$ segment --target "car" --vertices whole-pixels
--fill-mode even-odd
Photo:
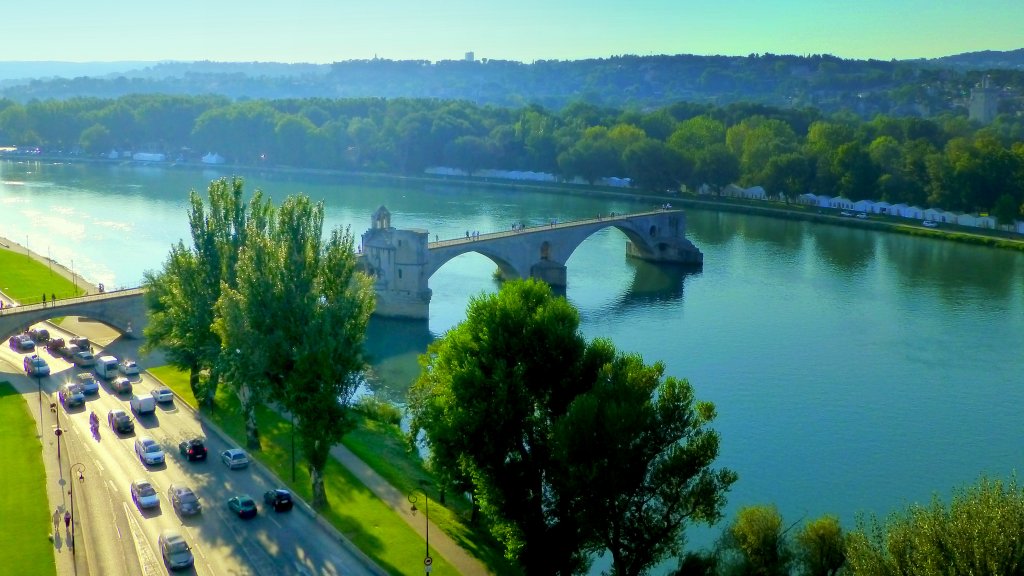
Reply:
[[[840,215],[846,217],[853,216],[852,212],[846,211],[845,210],[840,212]]]
[[[85,372],[76,375],[76,381],[84,394],[88,395],[97,394],[99,390],[99,384],[91,373]]]
[[[264,492],[264,501],[267,506],[278,512],[283,512],[291,510],[293,506],[292,494],[287,490],[283,489],[274,489]]]
[[[151,394],[157,403],[173,403],[174,395],[170,388],[165,387],[161,387],[153,390]]]
[[[111,382],[111,386],[116,393],[123,394],[127,394],[133,392],[133,387],[131,381],[126,377],[117,377]]]
[[[229,499],[227,503],[229,509],[240,517],[244,519],[254,518],[258,511],[256,502],[249,495],[239,495]]]
[[[87,350],[91,351],[91,342],[87,337],[77,336],[69,339],[69,344],[78,346],[82,350]]]
[[[108,412],[108,424],[113,431],[124,434],[129,434],[134,432],[134,423],[129,415],[124,410],[112,410]]]
[[[23,366],[26,373],[29,377],[44,377],[50,375],[50,368],[44,359],[34,354],[23,359]]]
[[[9,337],[9,346],[14,350],[20,352],[29,352],[35,350],[35,343],[26,332]]]
[[[37,344],[46,344],[50,339],[50,335],[47,329],[43,328],[35,328],[29,330],[28,333],[29,337]]]
[[[84,405],[85,397],[79,385],[74,382],[69,382],[60,386],[58,393],[58,398],[65,408],[76,406]]]
[[[935,228],[938,227],[938,223],[934,221],[926,220],[922,221],[923,226],[931,228]]]
[[[153,438],[146,436],[141,436],[135,440],[135,451],[140,460],[145,465],[153,466],[163,464],[165,456],[161,447]]]
[[[65,339],[57,337],[59,338],[50,338],[45,344],[46,349],[53,355],[58,355],[60,350],[66,346]]]
[[[168,499],[174,509],[181,515],[191,515],[201,513],[202,509],[198,496],[187,485],[172,483],[168,489]]]
[[[84,368],[94,366],[96,361],[92,353],[87,350],[82,350],[72,355],[72,361],[76,366]]]
[[[118,364],[118,369],[123,375],[128,376],[138,375],[140,371],[138,366],[136,362],[129,360],[124,360]]]
[[[179,453],[189,461],[207,460],[208,450],[205,446],[204,439],[200,437],[196,437],[179,443]]]
[[[59,355],[69,361],[72,361],[74,355],[82,350],[77,346],[72,344],[67,344],[61,348],[57,351]]]
[[[158,546],[164,561],[168,568],[172,570],[182,569],[191,567],[194,562],[194,558],[190,548],[183,536],[177,529],[164,529],[158,538]]]
[[[865,219],[868,217],[866,213],[862,212],[858,213],[857,213],[855,217],[859,219]]]
[[[142,509],[159,507],[160,505],[158,494],[153,486],[148,480],[139,479],[132,482],[130,486],[130,490],[132,498],[138,508]]]
[[[247,467],[249,464],[249,460],[246,454],[243,450],[237,448],[233,448],[223,451],[221,454],[221,461],[230,469],[234,469]]]

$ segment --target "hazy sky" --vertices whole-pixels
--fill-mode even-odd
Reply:
[[[465,52],[474,51],[477,57],[525,61],[541,59],[576,59],[627,54],[705,54],[746,55],[751,53],[804,54],[826,53],[849,58],[897,59],[941,56],[980,50],[1010,50],[1024,47],[1024,0],[507,0],[374,0],[139,0],[19,0],[4,6],[1,60],[109,61],[116,60],[195,60],[304,62],[318,63],[371,58],[443,60],[462,58]]]

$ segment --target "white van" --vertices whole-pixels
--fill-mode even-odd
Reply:
[[[108,355],[99,357],[96,361],[95,370],[98,376],[105,379],[112,379],[118,375],[118,361],[116,357]]]
[[[130,406],[132,411],[138,416],[155,412],[156,403],[154,397],[150,394],[145,394],[141,395],[133,395],[130,400]]]

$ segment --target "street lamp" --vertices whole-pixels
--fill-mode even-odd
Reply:
[[[76,525],[75,524],[74,486],[74,473],[77,468],[78,472],[78,481],[84,484],[84,474],[85,464],[77,462],[70,466],[70,475],[72,480],[69,484],[69,489],[68,493],[70,497],[71,505],[71,519],[70,530],[72,546],[71,547],[73,554],[75,554],[74,537]],[[75,564],[75,571],[77,574],[77,564]]]
[[[424,561],[424,568],[426,573],[430,573],[432,569],[432,559],[429,550],[429,498],[423,485],[423,481],[421,481],[421,491],[424,497],[424,507],[426,531],[426,549]],[[415,515],[418,510],[417,505],[418,498],[415,492],[408,496],[411,506],[411,512]]]

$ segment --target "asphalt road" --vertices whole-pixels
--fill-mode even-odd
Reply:
[[[108,411],[118,409],[131,413],[128,395],[117,395],[106,381],[100,379],[100,393],[87,397],[85,405],[67,410],[58,405],[57,415],[50,413],[46,396],[43,401],[44,443],[56,444],[53,432],[58,418],[62,429],[60,475],[47,480],[61,484],[66,507],[71,507],[66,488],[73,484],[77,537],[74,566],[81,574],[162,574],[168,572],[156,543],[162,529],[179,528],[192,548],[195,558],[194,574],[218,575],[378,574],[377,570],[340,541],[337,533],[322,526],[310,509],[298,504],[291,512],[277,513],[263,508],[262,492],[280,485],[259,465],[231,471],[219,461],[220,452],[232,446],[210,429],[184,403],[158,405],[155,413],[135,418],[135,434],[119,435],[105,424]],[[171,482],[188,484],[199,496],[204,511],[193,517],[179,517],[166,496]],[[36,382],[23,375],[22,355],[4,346],[0,352],[0,377],[17,383],[22,390],[35,390]],[[38,352],[51,366],[52,375],[42,380],[44,392],[54,392],[60,384],[82,370],[41,348]],[[152,481],[160,497],[160,509],[140,511],[130,497],[130,481],[142,478]],[[164,465],[146,467],[134,452],[134,441],[141,436],[153,437],[163,448],[166,456]],[[197,435],[206,436],[210,457],[208,462],[188,462],[178,453],[177,442]],[[256,519],[242,520],[229,511],[225,501],[238,494],[250,494],[261,506]],[[120,357],[133,351],[139,342],[115,338],[107,350]],[[148,392],[159,384],[145,373],[131,378],[136,392]],[[98,436],[89,430],[89,411],[95,411],[101,422]],[[103,345],[109,342],[102,329],[89,336]],[[67,337],[71,335],[47,325],[52,335]],[[36,412],[36,400],[33,394],[29,398],[30,410]],[[69,468],[74,461],[84,464],[72,474]],[[77,480],[80,468],[86,480]]]

